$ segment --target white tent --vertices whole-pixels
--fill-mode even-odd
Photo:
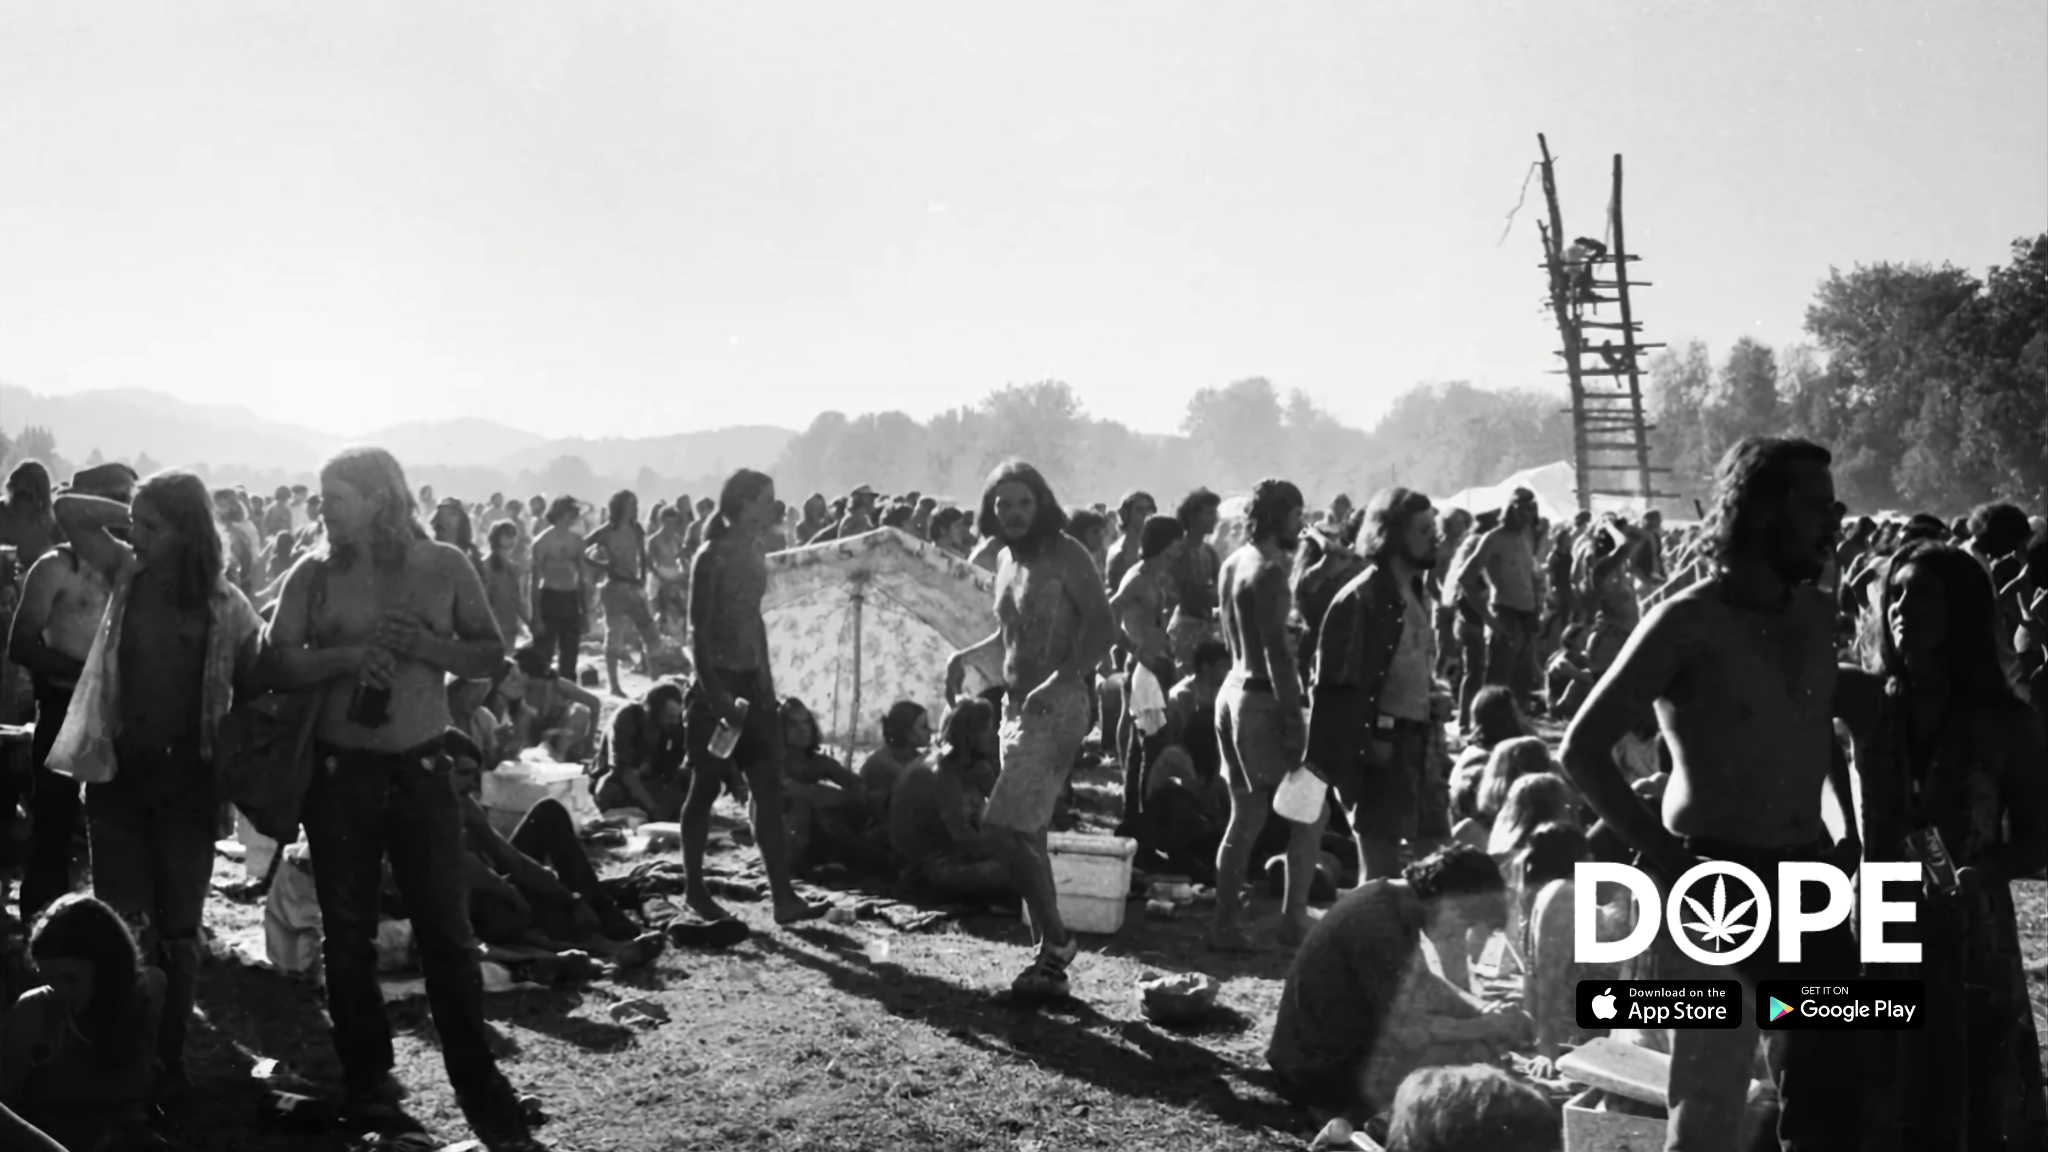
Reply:
[[[1505,507],[1516,488],[1526,488],[1534,493],[1542,516],[1554,523],[1570,520],[1578,510],[1574,469],[1568,460],[1515,472],[1494,485],[1468,489],[1434,502],[1441,508],[1463,508],[1474,513]],[[1591,506],[1596,513],[1611,511],[1639,514],[1645,509],[1641,498],[1622,498],[1595,495]]]
[[[929,709],[935,726],[943,711],[944,670],[951,653],[989,635],[994,629],[992,575],[900,530],[884,528],[852,538],[773,553],[767,558],[768,586],[762,604],[778,696],[799,698],[815,713],[825,742],[841,747],[879,745],[879,718],[896,700],[912,699]]]

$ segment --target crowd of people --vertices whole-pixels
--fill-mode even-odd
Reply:
[[[740,469],[714,498],[654,503],[622,490],[598,510],[568,496],[439,500],[378,448],[343,450],[306,486],[258,494],[104,464],[58,485],[32,460],[8,477],[0,540],[12,557],[3,721],[33,719],[33,740],[0,801],[25,819],[18,907],[34,971],[0,1024],[0,1125],[70,1150],[146,1147],[193,1090],[184,1059],[215,846],[229,805],[281,847],[302,835],[322,921],[324,985],[350,1125],[406,1130],[377,973],[381,904],[402,899],[449,1078],[471,1126],[490,1148],[531,1148],[545,1111],[501,1074],[485,1040],[482,963],[644,965],[668,944],[721,947],[745,936],[705,866],[714,803],[727,792],[746,803],[778,926],[826,915],[796,882],[831,872],[938,901],[1022,901],[1035,947],[1007,993],[1023,1001],[1066,996],[1081,942],[1062,920],[1048,843],[1091,734],[1123,783],[1116,831],[1138,842],[1138,870],[1214,886],[1211,950],[1294,953],[1266,1057],[1289,1099],[1408,1148],[1557,1148],[1557,1110],[1498,1064],[1514,1050],[1538,1081],[1579,1041],[1572,988],[1601,974],[1572,956],[1573,866],[1588,859],[1636,862],[1668,885],[1698,861],[1907,861],[1931,835],[1959,867],[1959,884],[1916,894],[1918,965],[1860,970],[1853,926],[1809,937],[1799,979],[1879,974],[1927,981],[1929,1026],[1886,1035],[1679,1030],[1626,1037],[1671,1055],[1669,1148],[1737,1148],[1768,1115],[1785,1149],[2048,1147],[2048,1118],[2009,882],[2043,871],[2048,533],[2024,508],[1991,503],[1960,518],[1865,516],[1845,525],[1821,446],[1751,438],[1728,451],[1702,523],[1584,512],[1554,524],[1532,491],[1473,515],[1401,486],[1315,510],[1292,482],[1263,480],[1230,523],[1215,492],[1196,489],[1166,513],[1148,492],[1068,512],[1035,467],[1005,463],[970,508],[867,488],[786,506],[768,475]],[[763,606],[772,552],[900,529],[993,575],[990,632],[943,667],[945,715],[900,700],[858,768],[834,757],[804,701],[778,695]],[[543,799],[506,833],[478,805],[486,774],[529,757],[586,767],[593,806],[613,819],[677,824],[686,920],[650,927],[607,886],[570,811]],[[1471,976],[1491,947],[1523,981],[1517,1007],[1480,997]],[[1714,975],[1661,944],[1632,970],[1669,978]],[[1254,923],[1249,895],[1262,876],[1279,887],[1278,919]],[[1747,986],[1782,974],[1773,945],[1736,970]],[[1635,909],[1603,893],[1602,934],[1625,935]],[[91,894],[73,891],[73,841],[89,843]],[[583,666],[584,636],[601,620],[603,669]],[[628,699],[622,674],[635,660],[652,685]]]

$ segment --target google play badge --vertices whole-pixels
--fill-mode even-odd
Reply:
[[[1792,1006],[1774,996],[1769,998],[1769,1022],[1776,1022],[1794,1010]]]

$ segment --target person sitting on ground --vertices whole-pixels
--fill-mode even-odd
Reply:
[[[1533,1035],[1533,1023],[1518,1010],[1491,1010],[1431,970],[1422,945],[1427,937],[1439,955],[1460,951],[1469,930],[1496,931],[1506,924],[1505,886],[1497,865],[1484,853],[1454,842],[1407,866],[1399,879],[1372,880],[1346,894],[1311,928],[1290,966],[1266,1056],[1290,1098],[1300,1105],[1359,1123],[1388,1105],[1404,1077],[1417,1067],[1492,1059]]]
[[[624,967],[641,967],[660,953],[665,938],[658,932],[643,932],[606,897],[566,808],[553,798],[540,799],[526,812],[508,838],[497,831],[479,802],[484,771],[481,750],[460,729],[449,729],[442,751],[451,763],[450,780],[461,799],[469,869],[470,913],[478,939],[501,952],[486,959],[515,963],[550,954],[578,951],[606,957]]]
[[[29,954],[45,984],[21,995],[7,1013],[0,1035],[0,1104],[68,1149],[85,1150],[166,1147],[152,1140],[147,1128],[159,1084],[157,1038],[167,985],[163,971],[144,965],[130,928],[110,906],[88,895],[76,893],[57,898],[41,915],[29,941]]]
[[[1533,1020],[1538,1063],[1531,1074],[1546,1079],[1555,1075],[1555,1061],[1564,1050],[1600,1033],[1586,1033],[1577,1027],[1576,988],[1581,980],[1609,980],[1622,978],[1618,965],[1579,964],[1575,958],[1575,864],[1592,858],[1586,836],[1570,824],[1552,823],[1536,828],[1510,865],[1511,897],[1519,926],[1510,936],[1524,969],[1522,1004]],[[1626,889],[1611,885],[1613,899],[1599,910],[1598,939],[1611,941],[1624,938],[1633,927],[1631,898]]]
[[[1531,736],[1512,739],[1496,746],[1489,757],[1480,784],[1477,808],[1479,821],[1489,829],[1494,826],[1511,788],[1518,779],[1528,774],[1555,771],[1555,764],[1548,747],[1541,738]]]
[[[1558,1112],[1535,1090],[1494,1067],[1476,1064],[1459,1067],[1427,1067],[1405,1077],[1394,1096],[1387,1143],[1388,1152],[1554,1152],[1561,1147],[1561,1122]]]
[[[1586,824],[1582,810],[1583,802],[1569,782],[1555,768],[1523,774],[1515,779],[1491,826],[1487,851],[1502,865],[1527,842],[1536,829],[1548,824],[1561,823],[1583,830]]]
[[[896,784],[904,771],[922,755],[933,738],[928,710],[916,702],[903,700],[893,704],[880,723],[883,747],[870,754],[859,769],[861,792],[871,826],[882,829],[889,826],[888,810]]]
[[[684,685],[670,679],[652,685],[640,701],[629,703],[616,712],[597,762],[598,775],[594,788],[594,799],[601,812],[637,807],[650,821],[677,822],[690,784],[684,770]]]
[[[1164,727],[1155,736],[1153,754],[1145,775],[1143,804],[1137,827],[1141,871],[1181,873],[1200,883],[1213,883],[1215,855],[1230,812],[1229,786],[1222,776],[1220,750],[1214,729],[1217,695],[1232,666],[1229,650],[1221,641],[1203,641],[1194,654],[1195,673],[1181,680],[1168,694]],[[1262,835],[1262,844],[1255,846],[1254,859],[1263,859],[1257,848],[1284,850],[1284,840]]]
[[[505,676],[478,718],[478,729],[485,713],[494,721],[490,734],[477,742],[499,760],[518,757],[524,750],[545,745],[557,763],[581,763],[593,753],[595,717],[601,714],[602,704],[597,696],[583,687],[553,674],[551,655],[538,645],[530,644],[515,651],[512,671]]]
[[[924,896],[937,899],[1013,896],[1010,873],[979,824],[998,773],[999,746],[995,710],[986,700],[970,696],[957,703],[946,715],[941,741],[902,772],[889,805],[889,842],[904,881]]]
[[[798,697],[785,697],[780,706],[784,738],[783,797],[793,867],[800,870],[831,862],[863,870],[885,870],[887,854],[881,850],[881,835],[868,823],[864,802],[864,784],[858,775],[822,750],[822,737],[814,714]]]

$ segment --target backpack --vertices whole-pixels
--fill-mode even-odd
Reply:
[[[285,846],[296,841],[305,796],[313,773],[312,739],[323,692],[319,687],[291,692],[268,692],[238,703],[220,720],[214,743],[214,773],[219,795],[240,809],[257,831]],[[314,609],[325,599],[326,568],[315,566],[311,599]]]

